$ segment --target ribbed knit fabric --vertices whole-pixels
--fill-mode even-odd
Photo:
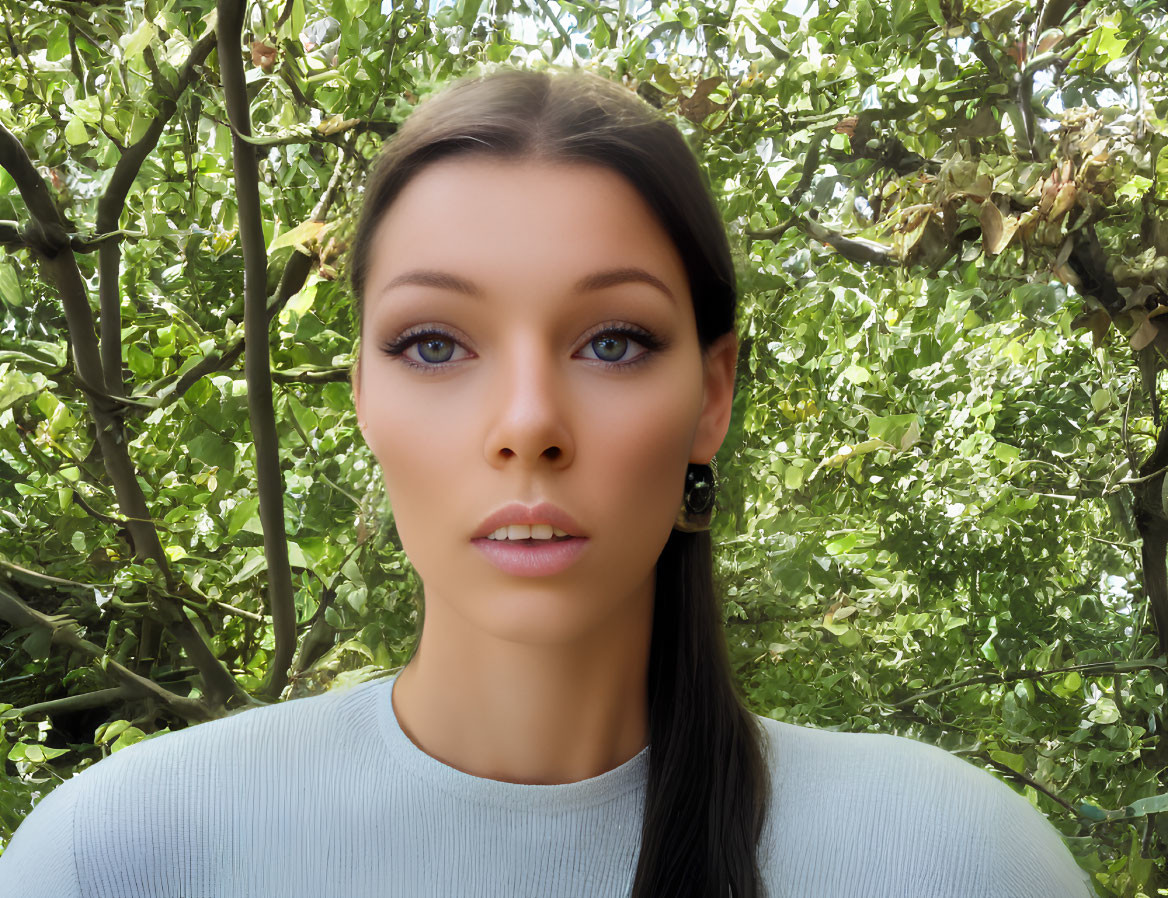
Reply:
[[[630,894],[638,853],[650,748],[598,777],[561,785],[512,784],[468,775],[425,754],[400,730],[390,700],[395,677],[243,712],[152,739],[120,751],[54,789],[30,814],[0,858],[1,898],[452,898],[462,896],[554,898],[623,898]],[[774,792],[759,857],[768,898],[1085,898],[1095,894],[1053,826],[1021,796],[988,773],[934,746],[892,735],[836,733],[760,718],[766,732]]]

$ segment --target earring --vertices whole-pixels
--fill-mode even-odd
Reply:
[[[698,532],[710,529],[712,512],[716,493],[716,472],[712,464],[689,463],[687,471],[683,506],[679,511],[674,524],[674,529],[689,533]]]

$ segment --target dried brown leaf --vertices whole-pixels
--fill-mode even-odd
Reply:
[[[1012,216],[1003,217],[1000,211],[992,201],[988,200],[982,203],[979,218],[983,233],[983,245],[987,254],[996,255],[1003,251],[1010,243],[1018,226],[1018,219]]]
[[[1138,351],[1149,345],[1155,340],[1159,333],[1158,325],[1150,319],[1147,313],[1141,310],[1132,310],[1132,320],[1140,323],[1129,339],[1133,350]]]

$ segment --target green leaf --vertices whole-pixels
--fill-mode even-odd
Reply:
[[[827,553],[833,556],[845,554],[851,550],[856,544],[861,534],[857,531],[853,531],[842,536],[826,544],[824,548]]]
[[[231,579],[227,581],[228,585],[235,585],[244,582],[262,570],[266,570],[267,561],[262,551],[255,551],[235,574]]]
[[[1002,463],[1007,464],[1017,460],[1020,455],[1020,449],[1014,446],[1001,442],[995,442],[993,445],[993,453],[995,458]]]
[[[225,441],[216,433],[209,431],[203,431],[193,438],[188,445],[188,451],[191,457],[197,459],[210,468],[227,468],[231,466],[235,455],[235,449],[234,445]],[[234,520],[234,512],[238,510],[238,506],[233,512],[232,520]],[[258,497],[254,500],[258,504]]]
[[[1088,715],[1088,720],[1092,721],[1099,724],[1108,724],[1115,723],[1119,718],[1119,711],[1113,700],[1106,696],[1102,696],[1097,700],[1093,709]]]
[[[991,750],[989,754],[994,760],[1008,767],[1017,773],[1025,773],[1025,758],[1021,755],[1002,750]]]
[[[853,364],[846,367],[843,372],[844,377],[848,379],[853,384],[858,385],[866,383],[871,380],[871,374],[867,369]]]
[[[240,501],[232,510],[228,518],[226,532],[230,536],[242,530],[250,522],[258,522],[259,496],[249,496]]]
[[[881,440],[903,450],[908,448],[920,439],[920,417],[915,414],[900,414],[885,416],[870,416],[868,422],[868,432],[870,437]]]
[[[305,568],[309,568],[310,566],[300,545],[293,541],[289,540],[287,544],[289,556],[289,563],[291,567]]]
[[[143,740],[146,735],[141,729],[133,726],[129,726],[121,732],[117,739],[111,746],[111,752],[117,752],[127,747],[135,744]]]
[[[64,131],[64,135],[67,142],[72,145],[78,145],[86,143],[90,138],[89,131],[86,125],[78,116],[73,116],[66,125]]]
[[[157,35],[157,28],[150,20],[143,20],[132,33],[122,38],[120,42],[124,52],[124,59],[130,61],[142,56],[144,50]]]
[[[28,397],[37,395],[44,388],[45,378],[38,374],[31,377],[16,369],[5,372],[0,378],[0,412],[12,407]]]
[[[25,301],[16,271],[10,263],[0,260],[0,298],[11,307],[21,307]]]
[[[1138,817],[1156,813],[1168,812],[1168,792],[1136,800],[1127,808],[1128,816]]]
[[[112,740],[117,738],[120,734],[130,726],[130,721],[122,719],[110,722],[99,726],[95,732],[94,743],[100,745],[105,744]]]
[[[839,634],[838,639],[839,644],[851,648],[857,646],[861,641],[861,637],[858,631],[853,628],[846,628],[844,632]]]

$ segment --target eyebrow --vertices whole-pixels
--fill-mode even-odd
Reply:
[[[641,268],[628,266],[602,270],[585,276],[578,280],[573,288],[576,293],[592,292],[627,283],[645,283],[663,292],[672,302],[676,302],[673,293],[660,278]],[[475,298],[481,298],[485,291],[473,282],[452,273],[430,269],[415,269],[398,275],[384,287],[383,293],[404,285],[414,285],[448,290]]]

